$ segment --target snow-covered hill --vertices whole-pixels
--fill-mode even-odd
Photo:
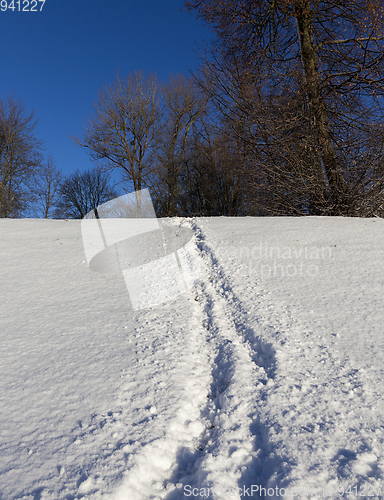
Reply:
[[[122,276],[95,273],[88,268],[83,248],[80,221],[0,220],[1,296],[0,311],[0,500],[128,500],[206,498],[225,500],[244,498],[289,498],[300,493],[301,498],[382,498],[384,470],[384,402],[383,267],[384,223],[381,219],[309,218],[208,218],[168,220],[167,224],[192,228],[201,266],[201,280],[191,291],[155,307],[134,311]]]

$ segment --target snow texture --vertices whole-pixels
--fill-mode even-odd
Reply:
[[[165,225],[193,230],[193,240],[178,253],[183,267],[191,270],[171,300],[167,300],[175,256],[152,266],[157,279],[147,281],[145,292],[156,305],[135,311],[135,291],[142,287],[137,273],[104,274],[92,271],[87,262],[95,255],[89,249],[84,252],[80,221],[22,220],[0,220],[1,296],[0,309],[0,500],[173,500],[190,499],[238,500],[244,498],[288,499],[293,498],[382,498],[384,469],[384,405],[383,268],[384,223],[381,219],[307,218],[208,218],[162,220]],[[195,280],[193,252],[198,252],[201,280]]]

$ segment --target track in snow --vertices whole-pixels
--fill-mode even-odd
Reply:
[[[200,325],[201,335],[204,335],[208,346],[211,377],[207,404],[201,411],[201,421],[205,423],[209,422],[208,432],[204,433],[197,447],[194,460],[189,462],[187,469],[181,460],[170,481],[179,486],[163,498],[167,500],[182,498],[193,488],[213,499],[240,498],[239,491],[252,485],[266,486],[269,477],[265,477],[265,470],[268,460],[269,451],[266,428],[259,420],[258,407],[266,397],[267,390],[273,383],[275,368],[275,359],[272,347],[259,336],[250,324],[241,302],[234,292],[230,280],[219,263],[212,248],[208,245],[203,230],[193,219],[190,223],[195,234],[197,247],[204,265],[201,282],[193,291],[195,299],[199,306],[195,313]]]

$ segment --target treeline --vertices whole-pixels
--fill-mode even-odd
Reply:
[[[183,76],[171,76],[166,84],[160,83],[153,74],[146,78],[140,71],[125,78],[117,77],[113,84],[100,91],[95,115],[89,122],[82,139],[77,139],[78,143],[89,151],[92,159],[106,168],[119,171],[123,183],[139,190],[146,187],[150,189],[158,216],[215,215],[237,215],[246,210],[242,187],[237,142],[219,125],[220,117],[212,106],[208,97],[194,81]]]
[[[269,215],[309,215],[382,216],[384,212],[384,115],[383,110],[384,72],[384,7],[380,0],[257,0],[189,0],[185,5],[212,26],[216,37],[210,49],[205,49],[203,65],[193,77],[173,76],[165,83],[139,72],[120,77],[100,91],[95,110],[81,138],[75,138],[80,147],[86,148],[95,164],[95,169],[63,178],[51,159],[43,166],[40,145],[33,136],[34,116],[25,116],[21,103],[10,99],[0,103],[0,216],[19,217],[38,205],[42,216],[82,217],[97,204],[123,192],[149,188],[158,216]],[[112,172],[117,184],[110,181]]]
[[[167,83],[160,83],[154,75],[146,77],[139,71],[124,78],[117,77],[113,83],[100,91],[94,117],[90,119],[82,139],[74,138],[79,145],[87,149],[96,166],[90,170],[78,170],[70,176],[65,176],[58,170],[51,156],[45,164],[42,159],[42,144],[33,136],[36,125],[33,115],[26,115],[22,102],[9,98],[4,102],[0,101],[1,136],[0,155],[2,181],[0,207],[2,217],[34,216],[64,218],[81,218],[98,205],[124,192],[149,188],[158,216],[228,215],[233,216],[247,212],[240,168],[237,143],[219,127],[219,119],[208,98],[192,78],[172,75]]]

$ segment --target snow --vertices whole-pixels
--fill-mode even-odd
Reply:
[[[244,498],[383,498],[384,454],[384,404],[383,269],[384,222],[380,219],[326,218],[212,218],[172,219],[160,221],[167,227],[192,231],[194,239],[181,249],[176,263],[191,271],[174,294],[167,278],[175,270],[175,256],[152,266],[157,278],[146,283],[147,308],[134,307],[142,284],[136,267],[131,274],[92,272],[87,263],[95,255],[84,249],[81,221],[23,220],[0,220],[1,296],[0,311],[0,500],[93,500],[202,499],[228,500]],[[193,250],[198,254],[200,279],[196,284],[196,263],[190,260]]]

